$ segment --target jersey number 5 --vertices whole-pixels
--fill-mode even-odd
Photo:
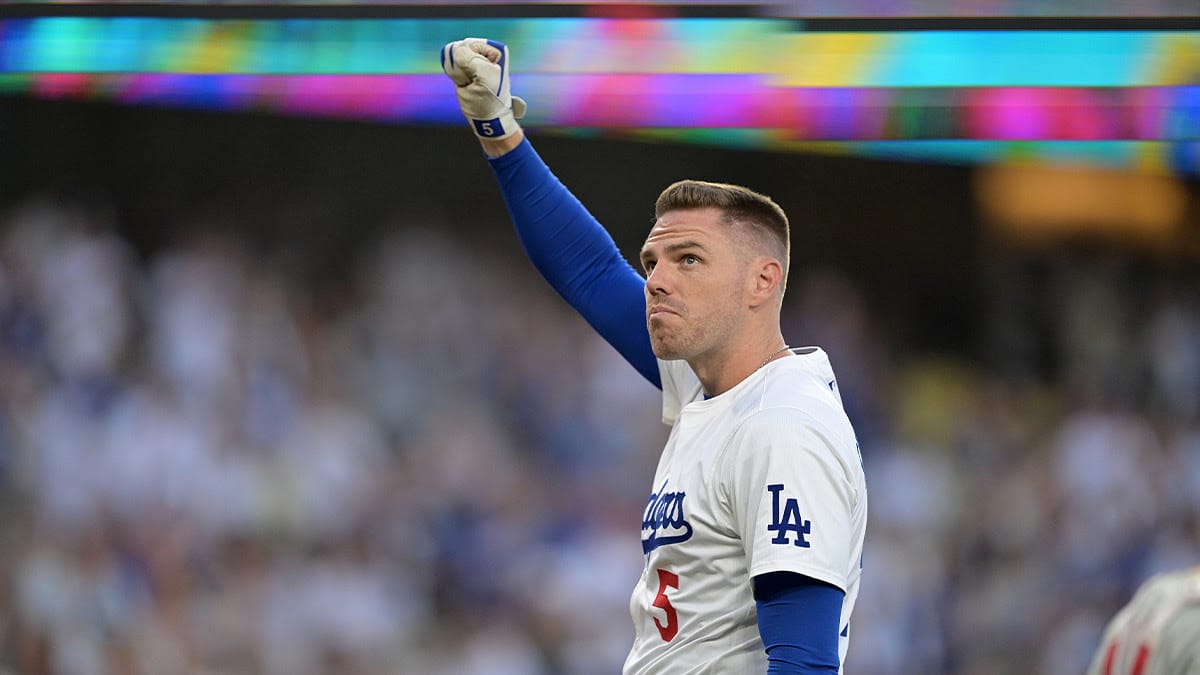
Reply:
[[[665,626],[655,617],[654,622],[663,640],[669,642],[678,634],[678,619],[676,611],[666,594],[667,588],[679,589],[679,575],[663,569],[656,569],[660,584],[658,592],[652,605],[665,611],[667,622]]]

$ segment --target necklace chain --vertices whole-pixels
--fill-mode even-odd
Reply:
[[[783,347],[775,351],[769,355],[759,367],[760,369],[769,363],[773,359],[780,354],[791,348],[786,343]]]

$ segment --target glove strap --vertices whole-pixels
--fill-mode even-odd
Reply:
[[[512,109],[507,109],[499,114],[499,116],[489,119],[482,119],[468,118],[476,135],[480,138],[497,140],[506,138],[516,133],[518,128]]]

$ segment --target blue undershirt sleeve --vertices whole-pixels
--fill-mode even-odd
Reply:
[[[571,306],[644,377],[661,389],[660,375],[645,323],[644,279],[621,255],[610,235],[603,227],[551,172],[526,139],[518,147],[501,157],[489,159],[522,246],[538,271]]]
[[[839,588],[803,575],[789,572],[773,572],[754,577],[754,585],[759,631],[768,656],[768,675],[808,675],[820,673],[836,674],[839,670],[839,628],[844,592]]]

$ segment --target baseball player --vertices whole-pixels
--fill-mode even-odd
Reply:
[[[510,94],[508,49],[502,43],[471,37],[443,47],[442,68],[455,83],[460,105],[488,155],[522,244],[540,273],[633,367],[663,392],[662,418],[672,429],[651,486],[641,525],[645,565],[630,602],[636,637],[623,669],[629,673],[839,673],[847,651],[850,618],[858,592],[868,503],[855,432],[846,416],[828,358],[818,347],[791,348],[782,340],[780,314],[789,258],[788,218],[775,202],[744,187],[695,181],[677,182],[664,190],[656,202],[656,219],[639,254],[645,277],[625,262],[609,235],[541,161],[517,124],[526,104]]]
[[[1157,575],[1144,583],[1131,600],[1109,623],[1086,675],[1200,675],[1200,566],[1189,569]]]

